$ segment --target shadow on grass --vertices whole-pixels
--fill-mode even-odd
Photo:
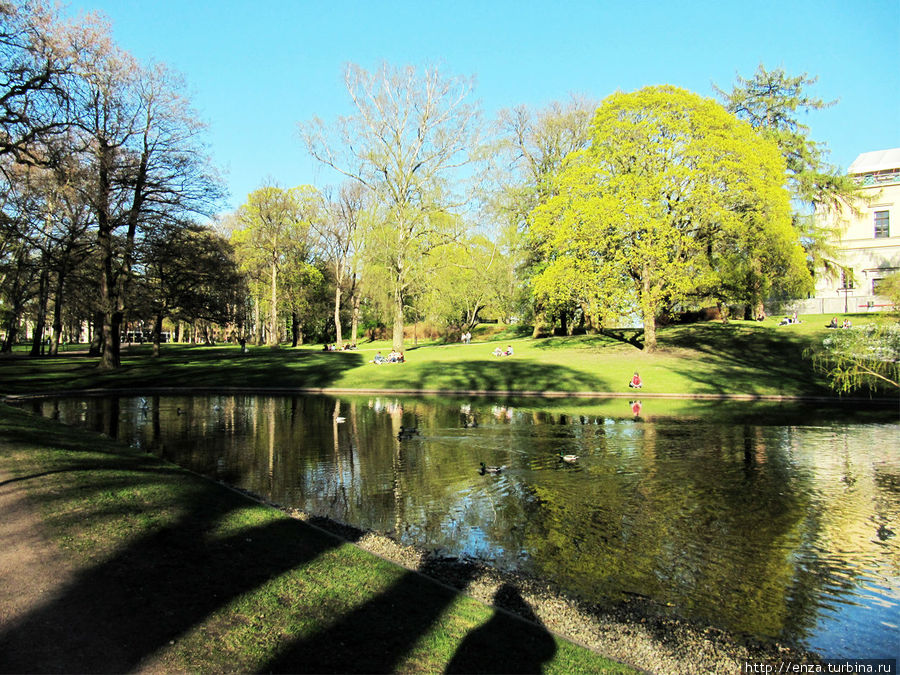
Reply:
[[[140,662],[179,637],[218,608],[284,572],[303,566],[329,549],[339,545],[341,541],[289,520],[278,520],[222,538],[211,538],[210,531],[229,512],[247,505],[238,495],[213,494],[213,485],[195,490],[191,499],[179,505],[184,515],[175,523],[146,534],[106,560],[79,573],[53,600],[33,610],[16,624],[0,631],[0,670],[7,672],[65,671],[70,672],[123,672],[135,669]],[[122,481],[96,479],[82,496],[90,504],[91,493],[122,488]],[[94,513],[91,518],[125,515],[128,509],[120,506],[111,513]],[[136,470],[134,464],[106,468]]]
[[[493,360],[475,360],[462,363],[454,362],[438,362],[423,364],[417,371],[418,387],[424,389],[437,387],[458,390],[509,391],[601,391],[610,386],[608,381],[566,367],[553,364],[546,365],[529,361],[519,361],[514,357],[498,357]]]
[[[421,574],[409,571],[382,595],[339,619],[327,628],[292,645],[262,668],[263,672],[363,672],[382,673],[395,672],[403,656],[409,652],[424,633],[441,618],[442,613],[457,598],[457,592],[448,587],[436,584]],[[495,598],[496,604],[513,605],[519,617],[506,610],[496,610],[490,620],[472,631],[461,641],[445,672],[456,673],[541,673],[541,665],[556,654],[556,642],[513,586],[503,585]],[[450,570],[446,561],[437,563],[436,577],[452,576],[455,587],[464,590],[478,573],[473,566],[458,562]],[[423,574],[429,574],[429,562],[422,567]],[[372,651],[371,644],[380,646]],[[361,661],[361,653],[367,656]]]
[[[822,378],[814,369],[812,364],[803,354],[810,341],[808,337],[779,333],[766,329],[751,329],[735,324],[706,323],[687,327],[675,327],[660,333],[660,345],[665,348],[692,350],[700,354],[702,359],[683,360],[691,366],[679,369],[680,375],[699,384],[707,393],[738,393],[755,394],[771,390],[802,395],[831,395]]]
[[[256,348],[244,355],[236,347],[190,347],[172,346],[155,359],[146,349],[124,352],[122,368],[111,371],[97,370],[97,359],[75,354],[49,359],[11,358],[0,361],[0,368],[7,393],[49,392],[100,387],[115,388],[188,387],[327,387],[349,370],[362,365],[365,359],[362,354],[349,352],[331,353],[295,350]]]
[[[125,541],[118,550],[106,551],[101,544],[95,564],[89,562],[56,592],[13,623],[0,621],[0,672],[122,672],[135,670],[223,607],[286,573],[295,573],[329,551],[363,534],[352,528],[339,529],[340,538],[299,521],[267,515],[260,521],[227,521],[229,515],[254,504],[234,492],[196,478],[149,457],[132,454],[108,440],[43,421],[28,422],[24,414],[0,409],[0,450],[35,449],[35,428],[47,425],[51,437],[68,436],[77,448],[34,463],[11,481],[23,496],[39,497],[53,515],[50,522],[64,533],[87,523],[91,537]],[[417,573],[407,571],[388,589],[341,616],[310,617],[324,626],[320,631],[290,643],[290,625],[276,627],[289,641],[288,647],[269,651],[265,672],[391,672],[458,598],[456,592]],[[503,615],[478,628],[462,641],[457,659],[469,670],[536,672],[555,651],[552,637],[541,627]],[[519,646],[512,663],[502,649],[486,654],[482,644]],[[226,521],[232,523],[227,533],[214,534]],[[137,489],[140,499],[119,498]],[[210,653],[217,652],[212,631]],[[78,503],[77,513],[65,511]],[[72,475],[59,481],[63,471]]]
[[[508,610],[497,609],[489,621],[477,629],[469,633],[455,653],[445,672],[450,673],[532,673],[541,672],[541,665],[553,658],[556,652],[555,641],[513,585],[503,584],[494,595],[494,605]],[[525,616],[531,623],[523,623],[519,616]],[[508,612],[513,610],[518,617]]]

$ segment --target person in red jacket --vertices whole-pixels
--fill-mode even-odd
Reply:
[[[629,387],[638,389],[642,388],[642,381],[638,373],[639,372],[635,372],[629,383]]]

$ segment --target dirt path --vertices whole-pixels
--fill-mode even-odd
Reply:
[[[80,607],[70,607],[49,617],[39,609],[52,605],[77,577],[77,571],[47,535],[40,514],[27,497],[29,482],[40,477],[14,478],[0,471],[0,636],[6,636],[7,642],[0,642],[0,673],[44,672],[73,672],[86,671],[78,665],[87,665],[82,659],[84,645],[90,642],[104,644],[103,636],[85,635],[80,628]],[[112,652],[116,652],[116,645],[105,645]],[[26,634],[28,639],[15,639]]]
[[[35,508],[27,502],[25,485],[28,479],[13,479],[10,475],[0,472],[0,512],[3,516],[0,520],[0,574],[0,627],[5,627],[22,618],[29,609],[52,598],[53,594],[71,575],[58,552],[43,533],[43,524]]]

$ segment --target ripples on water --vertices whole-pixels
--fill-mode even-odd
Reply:
[[[665,402],[590,401],[502,403],[384,398],[234,396],[60,399],[35,402],[36,411],[68,422],[85,424],[196,470],[311,513],[389,534],[401,542],[450,555],[478,558],[505,570],[518,570],[545,578],[590,601],[615,602],[638,595],[671,612],[758,637],[785,639],[839,658],[897,658],[900,593],[900,441],[896,415],[887,414],[887,422],[847,423],[828,413],[798,412],[779,407],[716,404],[675,411]],[[401,425],[418,427],[419,434],[401,441],[396,437]],[[479,474],[480,463],[505,466],[499,475]],[[559,454],[579,455],[575,463],[562,461]]]

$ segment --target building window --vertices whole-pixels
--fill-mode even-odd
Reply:
[[[872,282],[872,295],[881,295],[881,291],[884,279],[880,278],[875,278]]]
[[[882,211],[874,211],[874,238],[883,238],[890,237],[889,211],[886,210]]]

